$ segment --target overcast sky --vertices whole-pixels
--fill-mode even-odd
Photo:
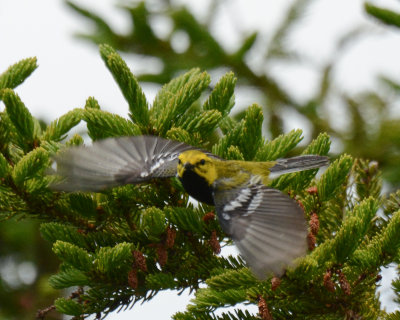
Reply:
[[[94,96],[106,110],[127,116],[127,105],[108,71],[105,67],[95,47],[71,37],[74,31],[80,31],[90,27],[80,18],[76,16],[59,0],[0,0],[0,74],[10,65],[24,58],[37,56],[39,67],[25,83],[15,89],[34,116],[50,121],[76,107],[83,107],[88,96]],[[305,15],[301,27],[292,35],[291,45],[317,63],[327,62],[333,56],[336,41],[347,31],[360,25],[371,29],[371,35],[353,45],[342,58],[334,74],[335,79],[343,91],[356,92],[375,86],[376,76],[382,73],[400,81],[400,32],[394,28],[382,27],[363,12],[363,2],[359,0],[320,0],[314,2]],[[224,41],[226,48],[235,48],[238,44],[239,34],[256,29],[265,30],[262,35],[266,37],[284,15],[284,10],[292,1],[234,1],[224,1],[218,12],[216,23],[211,27],[216,37]],[[114,316],[110,316],[109,319],[167,319],[175,312],[184,309],[189,300],[187,294],[177,297],[175,292],[160,294],[150,302]],[[282,65],[277,65],[273,71],[277,78],[290,87],[290,91],[301,98],[306,98],[312,91],[318,80],[317,74],[307,68]],[[78,4],[83,5],[105,15],[118,30],[127,30],[127,18],[122,11],[114,7],[116,1],[108,0],[75,0]],[[190,5],[196,13],[203,14],[206,1],[193,1],[179,1],[179,3]],[[394,305],[389,303],[390,279],[384,274],[384,301],[390,311]],[[393,8],[400,11],[400,2],[395,0],[372,1],[376,4]],[[140,62],[124,55],[133,71],[142,70],[143,66]],[[149,102],[153,99],[155,92],[151,87],[144,86]],[[252,98],[238,96],[241,101]],[[293,123],[292,126],[301,127],[301,123]],[[4,106],[0,101],[0,110],[4,110]]]

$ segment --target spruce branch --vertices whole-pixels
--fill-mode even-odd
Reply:
[[[0,178],[1,176],[3,180],[10,171],[10,167],[8,163],[6,158],[0,152]]]
[[[386,9],[373,5],[372,3],[366,2],[364,5],[367,13],[383,22],[383,23],[397,27],[400,27],[400,14],[395,12],[391,10]]]
[[[335,196],[344,182],[347,178],[352,165],[352,161],[351,157],[347,155],[343,155],[340,159],[337,160],[333,163],[331,165],[323,175],[317,184],[317,187],[319,194],[320,201],[326,201],[330,199]]]
[[[265,141],[263,146],[259,148],[259,149],[256,155],[255,160],[260,161],[270,161],[275,160],[279,158],[283,158],[289,150],[293,149],[303,139],[302,134],[302,130],[298,129],[297,130],[293,130],[287,134],[283,134],[271,141]]]
[[[23,188],[26,181],[42,174],[44,170],[47,166],[49,162],[49,153],[42,148],[36,148],[36,149],[27,154],[14,166],[12,174],[15,185],[19,188]]]
[[[261,109],[258,105],[254,104],[247,109],[243,120],[234,127],[234,129],[227,134],[220,140],[218,144],[214,145],[212,151],[216,154],[224,158],[242,160],[242,159],[249,160],[253,159],[257,151],[262,144],[261,129],[263,118]],[[232,151],[232,147],[237,147],[236,151]],[[251,145],[247,142],[251,140]],[[231,158],[228,157],[229,153]]]
[[[37,59],[35,57],[31,58],[24,59],[18,62],[11,66],[4,72],[0,76],[0,100],[2,100],[3,93],[2,89],[8,88],[13,89],[24,82],[31,74],[37,67]]]
[[[134,123],[118,115],[114,114],[101,110],[93,108],[88,108],[82,111],[82,119],[87,123],[88,127],[88,133],[91,139],[94,140],[104,139],[109,137],[124,136],[137,135],[141,133],[140,127]]]
[[[63,141],[66,137],[68,132],[80,122],[82,118],[82,109],[74,109],[53,122],[48,126],[43,134],[42,139],[50,141]]]
[[[232,72],[229,72],[222,77],[215,86],[212,92],[204,104],[203,107],[204,110],[213,110],[213,109],[217,110],[221,113],[223,117],[227,116],[234,105],[234,91],[235,85],[237,80]]]
[[[355,173],[355,176],[357,195],[359,199],[364,199],[372,196],[375,198],[379,198],[381,193],[382,184],[382,180],[380,178],[380,172],[378,167],[378,163],[374,161],[369,161],[361,159],[357,159],[354,165],[355,166],[353,169]]]
[[[83,271],[73,268],[66,268],[65,270],[61,271],[57,274],[53,275],[49,278],[49,282],[50,286],[56,289],[63,289],[75,286],[86,286],[90,285],[90,280]]]
[[[179,127],[177,123],[193,103],[199,98],[201,93],[206,89],[210,82],[210,78],[208,74],[204,72],[202,74],[199,69],[192,69],[192,70],[181,76],[173,80],[162,88],[157,95],[150,111],[152,125],[154,129],[162,134],[164,134],[174,126]]]
[[[379,205],[379,201],[369,198],[363,201],[354,208],[351,212],[347,213],[342,226],[336,235],[332,243],[332,251],[335,255],[335,261],[340,264],[344,262],[350,257],[352,253],[364,239],[364,237],[369,227],[371,227],[371,221],[377,212]]]
[[[214,109],[206,111],[200,112],[193,115],[193,117],[187,118],[180,124],[180,128],[184,129],[188,134],[197,134],[201,136],[205,136],[214,131],[217,127],[222,117],[220,112]]]
[[[53,251],[61,260],[79,270],[86,271],[91,270],[93,263],[93,258],[90,257],[89,253],[85,250],[75,245],[70,243],[57,240],[53,245]]]
[[[93,22],[96,28],[96,32],[97,32],[102,36],[98,37],[94,36],[90,36],[83,34],[78,33],[77,36],[81,38],[88,39],[98,44],[104,43],[105,38],[109,40],[108,42],[112,41],[112,40],[116,35],[110,27],[109,27],[107,22],[99,16],[89,11],[82,8],[70,1],[64,2],[72,9]]]
[[[58,298],[54,303],[55,306],[57,311],[63,314],[74,316],[80,316],[85,313],[82,304],[77,301],[70,299],[62,298]]]
[[[80,233],[78,228],[73,226],[68,225],[58,222],[50,222],[46,223],[42,223],[40,227],[40,232],[43,238],[50,242],[50,243],[54,243],[59,240],[65,242],[72,243],[79,247],[88,249],[86,238],[82,233]]]
[[[209,93],[210,76],[196,68],[167,83],[158,93],[150,110],[139,85],[118,54],[109,47],[101,46],[102,54],[121,89],[149,111],[139,112],[129,120],[102,110],[95,98],[88,98],[84,108],[72,110],[47,126],[42,132],[36,129],[37,121],[29,112],[19,97],[10,89],[3,90],[7,110],[1,116],[0,135],[6,139],[0,150],[0,213],[2,217],[15,216],[26,217],[35,215],[41,222],[40,231],[43,238],[52,243],[54,253],[62,262],[58,273],[50,277],[49,282],[54,289],[64,289],[76,286],[85,287],[70,297],[57,299],[53,305],[60,312],[82,318],[92,315],[105,316],[110,312],[150,300],[161,290],[195,291],[195,297],[185,312],[175,314],[174,319],[254,319],[258,317],[280,319],[338,319],[351,316],[377,319],[382,313],[375,290],[378,272],[382,266],[399,261],[400,235],[400,204],[398,192],[386,198],[381,196],[381,177],[377,164],[343,155],[339,157],[319,176],[312,170],[284,175],[271,182],[271,186],[287,191],[303,207],[310,226],[311,251],[292,265],[281,279],[268,278],[263,281],[257,280],[240,257],[219,255],[220,248],[232,244],[220,228],[212,207],[205,205],[194,206],[177,179],[157,180],[142,184],[121,186],[99,193],[58,193],[48,189],[51,178],[45,175],[52,154],[58,152],[71,129],[82,120],[86,122],[91,140],[114,136],[151,133],[187,142],[212,151],[228,159],[269,161],[291,154],[302,139],[302,130],[295,130],[266,141],[262,135],[263,112],[256,103],[246,109],[241,120],[236,120],[228,114],[233,105],[235,79],[232,73],[226,73]],[[329,152],[330,140],[327,134],[320,134],[304,148],[303,153],[325,155]],[[239,303],[258,305],[259,315],[238,309]],[[83,140],[78,134],[64,144],[70,146],[82,144]],[[234,306],[235,311],[216,315],[219,308]],[[377,214],[381,211],[385,214],[380,219]],[[25,129],[18,121],[28,124]]]
[[[144,130],[149,126],[149,118],[148,103],[144,94],[137,80],[129,69],[124,60],[116,52],[113,48],[107,45],[100,45],[100,54],[119,86],[125,98],[129,105],[130,113],[130,117],[134,123]]]
[[[366,269],[373,269],[380,265],[387,265],[392,258],[397,256],[400,245],[399,236],[400,238],[400,229],[399,225],[400,221],[400,211],[396,211],[393,216],[386,226],[382,228],[381,233],[376,235],[369,241],[367,245],[356,250],[351,261],[352,264]]]
[[[6,107],[7,114],[9,118],[16,130],[20,142],[20,146],[26,148],[33,144],[35,137],[35,123],[32,116],[29,111],[19,97],[13,90],[9,89],[3,89],[2,92],[2,99]]]

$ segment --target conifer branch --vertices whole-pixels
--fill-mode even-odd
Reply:
[[[10,120],[15,128],[18,135],[21,147],[28,148],[27,144],[28,145],[33,143],[35,137],[34,132],[35,127],[35,123],[29,111],[19,97],[13,90],[9,89],[2,89],[2,99],[6,107],[6,110]]]
[[[195,298],[185,311],[175,314],[174,319],[255,319],[260,316],[264,319],[287,319],[295,315],[300,319],[336,319],[353,316],[375,319],[382,313],[375,290],[378,272],[382,266],[399,261],[400,237],[400,202],[398,192],[386,198],[381,196],[381,176],[376,163],[352,158],[347,155],[340,156],[319,176],[312,170],[284,175],[271,182],[271,186],[288,192],[304,209],[309,225],[310,252],[291,266],[281,278],[256,279],[240,257],[220,256],[220,248],[233,243],[222,231],[211,206],[201,204],[195,207],[176,179],[158,180],[140,184],[121,186],[99,193],[63,193],[51,191],[48,187],[53,178],[46,175],[53,154],[64,148],[63,144],[72,128],[82,120],[86,122],[91,139],[149,133],[187,142],[229,159],[266,161],[280,158],[292,153],[302,139],[302,130],[295,130],[266,141],[262,135],[263,112],[256,103],[247,108],[241,120],[235,120],[229,114],[234,102],[235,76],[228,72],[209,93],[209,73],[194,69],[167,83],[158,93],[150,110],[139,84],[121,57],[109,46],[101,46],[101,54],[126,98],[131,99],[130,120],[102,110],[95,98],[88,98],[84,108],[70,111],[41,130],[21,99],[10,89],[2,89],[6,110],[1,116],[0,136],[5,139],[0,142],[0,219],[16,216],[25,218],[34,216],[41,221],[40,232],[43,238],[52,244],[53,252],[61,261],[59,272],[49,278],[49,283],[55,290],[78,286],[83,288],[70,297],[59,298],[53,303],[58,312],[82,318],[92,315],[105,316],[110,312],[150,300],[162,290],[195,291]],[[327,134],[320,134],[304,148],[303,154],[327,155],[331,141]],[[238,309],[241,303],[258,306],[259,315]],[[84,143],[82,137],[75,135],[65,143],[67,147]],[[235,311],[216,315],[219,308],[235,305]],[[394,286],[398,293],[398,280]]]
[[[379,7],[376,6],[368,2],[366,2],[364,6],[367,13],[383,22],[384,23],[398,27],[400,27],[400,14],[397,13],[391,10],[386,9]]]
[[[125,98],[129,105],[130,113],[129,115],[134,123],[141,128],[146,129],[149,124],[149,117],[148,104],[145,96],[137,80],[131,72],[125,62],[116,52],[113,48],[107,45],[100,45],[100,54],[119,86]]]
[[[37,60],[34,56],[33,58],[28,58],[20,61],[11,66],[4,72],[0,76],[0,100],[2,100],[3,93],[2,89],[8,88],[13,89],[24,82],[37,67]]]
[[[82,110],[78,109],[74,109],[53,122],[48,126],[43,134],[43,139],[50,141],[61,141],[65,139],[69,131],[79,123],[82,118]]]

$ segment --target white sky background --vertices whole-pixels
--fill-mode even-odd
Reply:
[[[26,57],[37,56],[39,67],[16,91],[34,116],[50,121],[76,107],[83,107],[87,98],[93,95],[104,109],[127,117],[128,107],[112,77],[104,65],[95,47],[72,37],[73,32],[90,28],[83,19],[75,15],[59,0],[0,0],[0,73],[16,62]],[[346,51],[334,73],[335,81],[342,91],[355,92],[375,87],[375,77],[382,73],[400,82],[400,30],[388,27],[382,27],[364,13],[362,0],[320,0],[313,3],[303,18],[302,23],[290,39],[292,46],[315,62],[322,65],[330,60],[333,55],[336,41],[347,31],[359,25],[371,28],[371,35],[353,45]],[[261,0],[241,1],[224,1],[217,15],[217,23],[211,27],[217,38],[224,42],[229,50],[236,48],[241,34],[257,29],[267,38],[285,13],[284,9],[294,1],[265,1]],[[107,319],[169,319],[172,314],[179,310],[183,311],[189,300],[187,294],[177,297],[175,293],[163,293],[142,306],[138,305],[131,310],[110,317]],[[318,81],[317,74],[305,66],[277,65],[272,70],[274,75],[298,97],[304,99],[311,95]],[[116,1],[76,0],[77,4],[92,8],[103,15],[119,30],[126,30],[127,19],[124,12],[114,7]],[[181,1],[176,2],[190,5],[194,11],[204,15],[204,1]],[[395,0],[375,0],[374,4],[390,7],[400,11],[400,2]],[[146,66],[140,61],[124,55],[133,71],[143,70]],[[252,104],[256,99],[236,93],[238,102]],[[153,99],[155,92],[151,86],[144,86],[149,102]],[[385,284],[382,296],[390,289],[390,280],[384,275]],[[303,127],[301,122],[289,121],[291,128]],[[393,305],[389,303],[390,296],[383,298],[388,309],[393,311]],[[0,110],[4,110],[4,106],[0,101]],[[251,65],[257,65],[257,61],[251,61]]]

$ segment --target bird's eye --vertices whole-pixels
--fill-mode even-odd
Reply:
[[[182,163],[180,159],[178,159],[178,164],[180,164],[181,166]]]
[[[199,163],[202,165],[206,164],[205,163],[205,159],[201,159]]]

